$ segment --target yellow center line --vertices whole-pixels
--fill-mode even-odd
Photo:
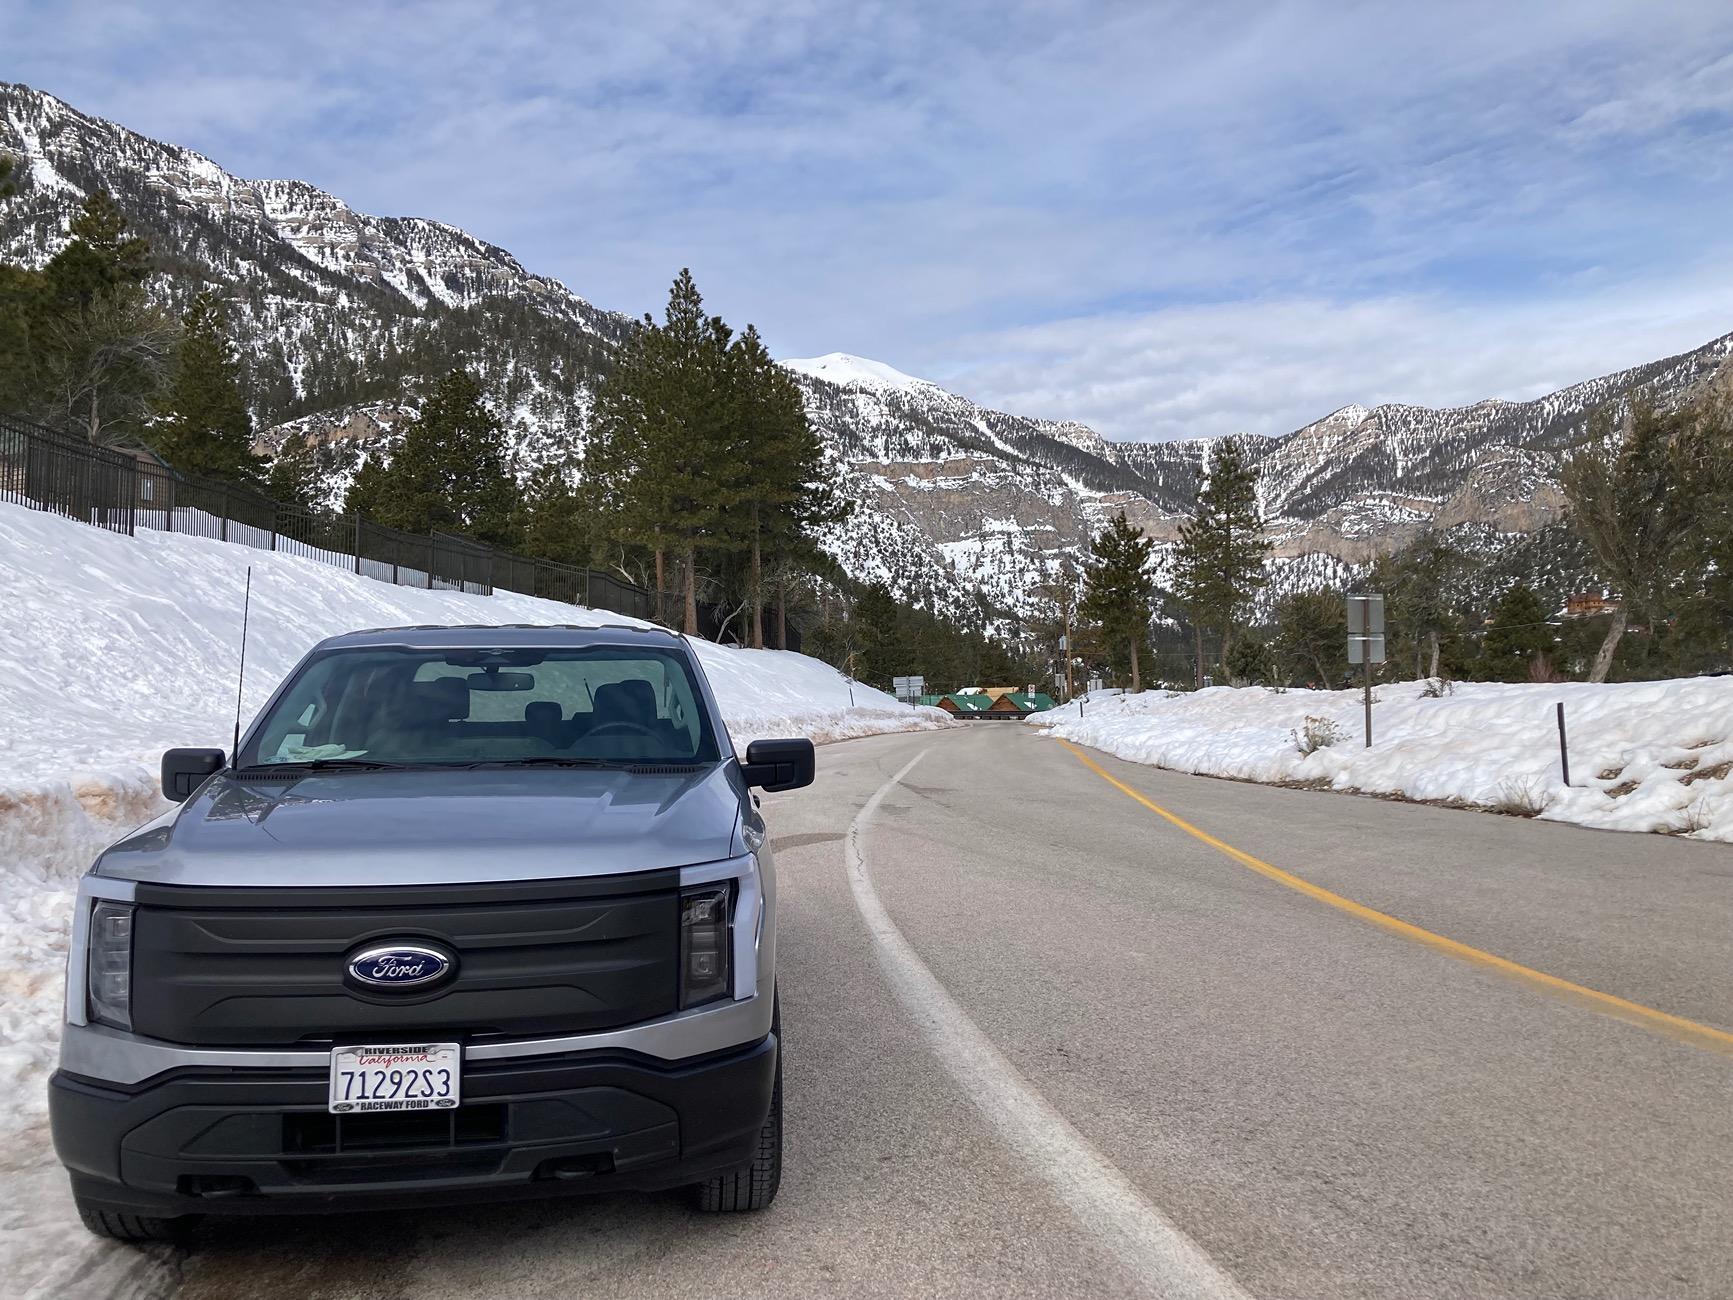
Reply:
[[[1436,933],[1364,905],[1283,870],[1234,847],[1181,818],[1113,776],[1071,742],[1060,739],[1060,743],[1089,770],[1182,831],[1255,872],[1340,911],[1451,956],[1530,984],[1545,992],[1627,1022],[1724,1055],[1733,1056],[1733,1033],[1677,1016],[1542,972]]]

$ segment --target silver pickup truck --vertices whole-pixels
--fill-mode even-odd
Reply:
[[[106,850],[81,882],[71,948],[60,1065],[49,1086],[53,1137],[87,1227],[120,1240],[162,1239],[191,1215],[339,1211],[606,1189],[691,1187],[704,1210],[761,1209],[776,1195],[781,1163],[781,1071],[772,859],[752,789],[792,790],[814,779],[810,740],[758,741],[737,757],[697,661],[684,640],[657,629],[528,627],[398,627],[325,640],[286,677],[236,750],[172,749],[162,759],[163,793],[181,805]]]

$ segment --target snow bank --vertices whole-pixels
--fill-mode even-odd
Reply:
[[[1427,697],[1424,682],[1386,683],[1375,688],[1373,749],[1364,748],[1362,693],[1216,687],[1192,693],[1153,692],[1062,706],[1026,719],[1054,735],[1124,758],[1180,771],[1268,782],[1293,782],[1498,808],[1605,829],[1671,832],[1733,843],[1733,677],[1626,684],[1459,684],[1440,698]],[[1572,785],[1563,786],[1555,708],[1562,701],[1566,711]],[[1309,727],[1315,736],[1336,732],[1334,741],[1303,755],[1299,741]]]
[[[309,646],[328,635],[357,628],[432,623],[639,624],[624,616],[511,593],[489,596],[392,586],[307,558],[191,536],[147,531],[128,537],[0,502],[0,871],[0,1092],[0,1144],[16,1156],[0,1173],[10,1187],[0,1198],[0,1273],[45,1232],[37,1195],[13,1196],[14,1182],[53,1161],[46,1142],[44,1080],[53,1063],[68,923],[76,882],[100,848],[166,807],[155,785],[160,752],[169,745],[231,746],[241,605],[246,568],[253,567],[245,708],[249,718]],[[761,737],[803,735],[818,741],[954,725],[939,709],[911,709],[811,658],[787,652],[738,650],[697,640],[695,647],[737,747]]]

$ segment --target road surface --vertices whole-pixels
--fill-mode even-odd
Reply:
[[[1005,723],[872,739],[823,748],[817,786],[765,799],[780,868],[782,993],[787,1053],[786,1172],[777,1204],[762,1216],[702,1218],[668,1195],[204,1227],[179,1266],[188,1300],[589,1296],[839,1296],[1684,1297],[1733,1295],[1733,848],[1375,800],[1182,776],[1087,753]]]

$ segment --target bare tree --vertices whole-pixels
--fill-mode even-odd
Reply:
[[[85,307],[52,321],[47,328],[51,346],[44,390],[52,407],[49,422],[81,432],[95,445],[112,445],[137,436],[168,371],[178,330],[167,316],[130,289],[97,293]]]

